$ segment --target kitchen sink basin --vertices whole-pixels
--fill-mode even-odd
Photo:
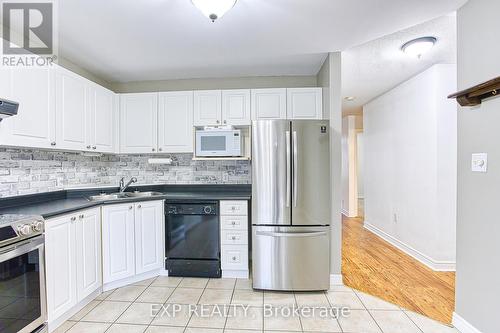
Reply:
[[[102,193],[104,194],[94,195],[89,197],[88,199],[91,201],[101,201],[114,200],[128,198],[128,197],[127,193],[116,193],[108,194]]]
[[[142,198],[163,195],[163,193],[159,192],[147,191],[149,192],[127,192],[115,193],[107,194],[105,193],[97,195],[90,196],[87,198],[91,201],[102,201],[115,200],[131,198]]]
[[[128,197],[149,197],[162,195],[164,194],[160,192],[156,192],[152,191],[150,192],[128,192],[126,193]]]

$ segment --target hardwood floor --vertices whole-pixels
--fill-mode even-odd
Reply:
[[[422,314],[436,320],[446,323],[451,322],[455,298],[455,272],[435,272],[364,228],[362,218],[349,218],[343,217],[343,244],[342,271],[345,284],[351,287],[381,298],[405,308]]]

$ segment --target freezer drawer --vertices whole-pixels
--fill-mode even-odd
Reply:
[[[269,290],[284,290],[304,291],[325,290],[329,289],[329,227],[274,227],[252,226],[252,235],[253,250],[252,254],[253,270],[253,288]]]

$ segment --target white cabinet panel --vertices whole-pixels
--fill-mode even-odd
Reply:
[[[128,204],[106,206],[102,208],[103,221],[102,222],[102,240],[103,262],[103,282],[108,283],[135,275],[134,226],[134,203]]]
[[[287,91],[287,119],[322,119],[322,88],[289,88]]]
[[[135,204],[135,241],[136,263],[136,274],[139,274],[162,268],[164,263],[163,228],[163,201],[150,201]]]
[[[248,213],[248,202],[243,200],[225,200],[220,202],[220,214],[223,215],[241,215],[246,216]]]
[[[193,91],[186,92],[172,92],[160,93],[159,98],[158,123],[158,137],[159,135],[158,150],[161,152],[175,153],[184,152],[188,153],[193,152]]]
[[[88,122],[87,116],[89,115],[89,84],[87,80],[59,66],[56,70],[56,136],[57,148],[75,150],[86,150],[86,126]]]
[[[231,230],[231,229],[238,230],[247,230],[248,228],[248,216],[234,216],[230,215],[232,216],[221,216],[221,227],[222,229]]]
[[[76,224],[76,248],[77,296],[78,302],[84,299],[102,286],[101,279],[101,231],[100,208],[89,210],[78,213],[78,221]]]
[[[89,138],[87,148],[91,147],[91,150],[99,152],[106,152],[110,153],[114,151],[114,136],[115,126],[114,107],[115,93],[97,85],[93,84],[90,87],[90,115]]]
[[[157,125],[158,93],[141,93],[139,94],[125,94],[121,95],[120,106],[120,153],[147,153],[156,152],[157,142]]]
[[[251,91],[251,100],[252,120],[267,119],[286,119],[286,88],[281,88],[277,89],[255,89]]]
[[[221,101],[222,95],[220,90],[207,90],[203,91],[194,91],[194,126],[213,126],[220,125],[221,113],[222,112],[221,105]]]
[[[18,114],[1,122],[0,144],[5,145],[45,148],[54,147],[56,134],[55,127],[55,82],[54,69],[50,68],[20,68],[3,69],[1,73],[7,76],[0,79],[2,88],[7,90],[6,96],[4,97],[20,103]]]
[[[63,216],[64,217],[47,220],[45,228],[46,261],[47,295],[48,313],[49,321],[56,319],[74,306],[77,301],[76,274],[76,246],[75,229],[76,217]]]
[[[223,245],[221,252],[221,266],[222,270],[248,270],[248,250],[247,245]]]
[[[245,125],[251,125],[250,90],[246,89],[242,89],[240,90],[222,90],[222,122],[223,124],[240,126]]]

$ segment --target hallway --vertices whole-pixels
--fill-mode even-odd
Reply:
[[[417,312],[444,323],[451,323],[452,315],[454,310],[455,278],[455,272],[435,272],[398,249],[383,240],[363,227],[363,218],[348,218],[343,215],[343,237],[342,270],[345,285],[381,298],[407,309]]]

